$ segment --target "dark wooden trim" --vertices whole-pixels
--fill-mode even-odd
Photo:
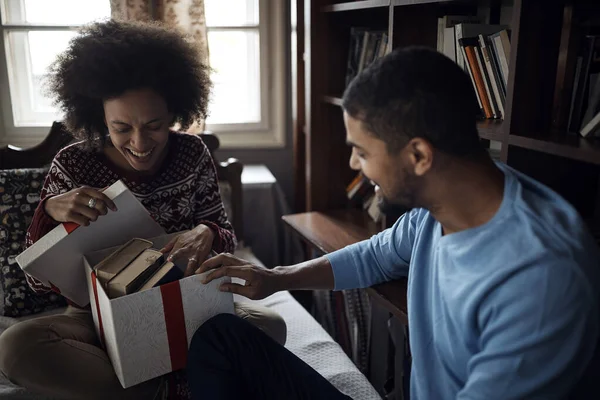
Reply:
[[[362,210],[354,209],[345,209],[326,212],[310,212],[283,216],[283,221],[306,242],[319,251],[326,254],[343,248],[354,243],[367,239],[379,231],[377,224]]]
[[[508,144],[545,153],[590,163],[600,165],[600,140],[588,139],[575,136],[560,136],[553,139],[547,138],[537,138],[511,134],[508,138]]]
[[[293,168],[294,190],[294,203],[291,208],[296,211],[302,211],[306,209],[306,186],[307,182],[306,175],[306,100],[305,91],[306,87],[304,55],[305,51],[304,0],[291,0],[291,7],[295,7],[296,21],[291,21],[291,28],[295,33],[291,40],[295,38],[296,46],[296,52],[293,56],[292,61],[295,57],[295,76],[292,77],[293,92],[295,92],[295,110],[293,110]]]
[[[233,216],[228,216],[234,228],[238,242],[242,242],[244,238],[243,207],[243,190],[241,178],[243,170],[243,164],[238,160],[234,158],[230,158],[223,162],[216,162],[218,178],[220,182],[228,182],[231,187],[231,203]]]
[[[0,169],[33,168],[39,168],[49,165],[58,151],[74,140],[61,122],[54,122],[47,137],[39,144],[33,147],[25,149],[9,145],[0,148]]]
[[[498,141],[504,143],[505,139],[505,136],[503,128],[503,120],[484,120],[477,122],[477,127],[480,137],[484,139]]]
[[[228,217],[234,228],[237,238],[240,243],[244,238],[243,211],[243,190],[241,178],[243,170],[243,164],[238,160],[234,158],[230,158],[223,162],[219,162],[214,154],[220,148],[220,141],[216,135],[211,132],[206,131],[199,135],[209,150],[213,159],[217,173],[218,180],[221,182],[227,182],[231,188],[231,205],[233,215]]]

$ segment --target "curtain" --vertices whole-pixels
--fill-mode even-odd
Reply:
[[[205,14],[204,4],[204,0],[110,0],[111,8],[111,17],[115,19],[144,21],[153,20],[163,22],[168,25],[178,29],[188,35],[199,48],[203,63],[209,65],[209,56],[208,37]],[[189,128],[188,132],[198,133],[203,131],[204,125],[204,121],[198,121]]]

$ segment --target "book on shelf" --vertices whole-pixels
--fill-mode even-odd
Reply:
[[[485,118],[490,119],[494,117],[494,113],[486,87],[484,72],[479,66],[477,46],[478,47],[478,38],[463,38],[459,40],[459,46],[467,61],[467,70],[471,77],[475,87],[475,91],[482,108]]]
[[[377,194],[374,194],[372,199],[367,210],[367,212],[374,222],[378,223],[382,220],[382,215],[381,210],[379,206],[379,200]]]
[[[350,204],[361,207],[375,222],[379,222],[381,219],[381,215],[379,210],[377,196],[375,192],[375,188],[372,182],[359,172],[349,185],[346,188],[346,194]]]
[[[457,49],[459,44],[459,40],[465,38],[470,38],[477,37],[481,34],[487,36],[509,28],[507,26],[503,25],[478,24],[468,23],[460,23],[455,26],[455,38]],[[457,52],[457,58],[456,62],[461,68],[465,69],[465,62],[466,60],[463,55]]]
[[[487,37],[481,34],[478,36],[479,41],[479,45],[483,58],[487,75],[488,77],[498,111],[500,119],[504,117],[505,93],[501,81],[497,67],[493,59],[493,55]]]
[[[508,80],[508,61],[510,57],[510,49],[509,32],[505,25],[498,25],[482,24],[480,18],[475,16],[452,16],[448,15],[438,19],[438,50],[454,61],[468,73],[474,89],[482,116],[488,119],[504,119]]]
[[[497,61],[505,92],[506,93],[508,84],[509,66],[510,54],[511,48],[509,34],[509,30],[502,30],[502,31],[489,35],[491,49]]]
[[[596,130],[595,117],[600,111],[600,35],[584,35],[581,40],[575,62],[575,68],[567,128],[568,132],[574,133],[578,133],[583,136],[588,136]]]
[[[598,136],[600,133],[600,111],[581,129],[580,133],[582,137],[594,136]]]
[[[352,27],[350,31],[350,42],[348,54],[346,77],[346,86],[364,69],[374,61],[388,53],[388,36],[387,32],[381,31],[369,30],[365,28],[357,27]]]
[[[481,18],[477,16],[461,15],[445,15],[445,16],[438,18],[437,45],[437,50],[456,62],[457,58],[456,53],[455,26],[460,23],[480,23],[482,22]]]

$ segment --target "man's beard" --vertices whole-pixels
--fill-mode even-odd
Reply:
[[[394,221],[407,212],[416,207],[416,201],[417,180],[415,176],[411,174],[405,169],[400,169],[400,179],[396,186],[402,189],[395,191],[391,198],[387,198],[382,192],[378,199],[378,205],[380,210],[386,217],[390,221]]]
[[[378,200],[378,206],[381,212],[389,219],[394,220],[398,218],[402,215],[410,210],[410,208],[406,206],[392,203],[383,197],[379,197]]]

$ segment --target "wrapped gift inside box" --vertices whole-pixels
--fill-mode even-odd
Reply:
[[[195,275],[161,286],[113,299],[109,299],[106,293],[96,278],[93,267],[117,249],[115,247],[86,254],[84,258],[91,306],[97,332],[106,349],[118,377],[123,387],[127,388],[185,367],[187,351],[194,332],[208,319],[220,313],[234,313],[232,294],[219,291],[218,286],[229,278],[222,278],[205,285],[200,282],[201,276]],[[149,240],[153,242],[155,248],[161,248],[175,235],[164,235]]]

